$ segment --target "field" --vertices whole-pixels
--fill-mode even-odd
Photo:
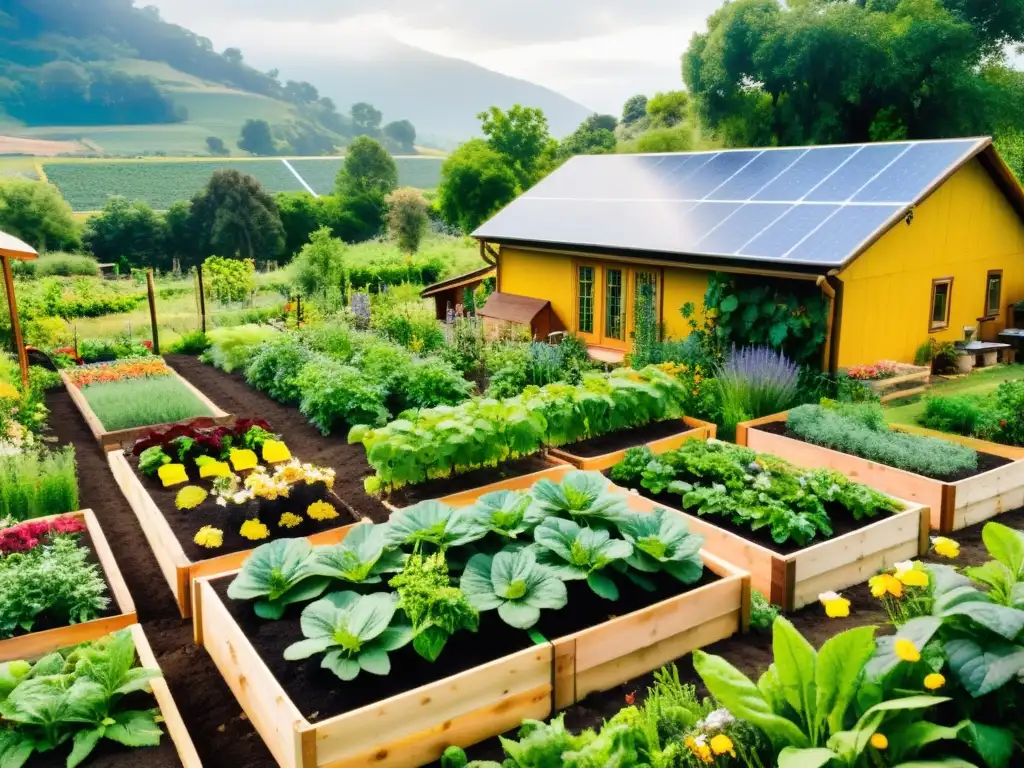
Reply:
[[[76,211],[93,211],[102,209],[109,196],[118,195],[144,200],[158,210],[166,210],[173,202],[189,198],[204,186],[214,171],[221,168],[236,168],[255,177],[271,192],[302,191],[304,187],[279,158],[210,160],[196,159],[117,160],[45,161],[43,165],[46,174]],[[325,158],[302,158],[288,161],[318,194],[328,194],[333,190],[334,178],[343,161],[340,157]],[[438,186],[442,159],[430,157],[398,157],[400,185],[429,189]]]

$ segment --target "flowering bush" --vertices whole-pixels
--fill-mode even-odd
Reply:
[[[123,360],[112,363],[99,363],[81,366],[67,372],[68,377],[75,386],[81,388],[96,384],[171,375],[172,371],[161,358],[137,358]]]
[[[890,361],[883,361],[872,365],[853,366],[847,369],[847,375],[849,378],[861,381],[872,381],[896,377],[898,370],[897,363]]]

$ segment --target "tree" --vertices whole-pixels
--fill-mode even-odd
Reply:
[[[442,167],[442,176],[438,201],[442,217],[450,224],[458,227],[465,232],[472,232],[498,210],[515,198],[519,190],[515,175],[504,159],[483,140],[475,139],[463,144],[448,157]]]
[[[606,130],[610,132],[614,132],[618,125],[617,119],[612,115],[594,113],[586,118],[582,124],[582,127],[586,127],[589,131]]]
[[[330,228],[322,227],[313,232],[308,243],[304,245],[295,260],[295,269],[296,281],[303,293],[308,296],[316,295],[332,309],[340,306],[345,278],[345,244],[340,240],[333,237]]]
[[[478,115],[488,144],[504,161],[513,172],[521,187],[525,189],[533,185],[542,174],[542,158],[555,142],[549,135],[547,120],[542,110],[516,104],[506,112],[495,106]]]
[[[362,102],[354,104],[351,108],[350,114],[354,135],[376,137],[380,134],[380,127],[383,117],[381,112],[368,103]]]
[[[646,131],[636,138],[635,151],[640,153],[671,152],[681,152],[693,150],[693,132],[686,124],[672,128],[657,128]]]
[[[413,152],[415,148],[416,134],[415,128],[411,122],[407,120],[402,120],[389,123],[384,127],[383,132],[384,136],[394,144],[399,150],[409,153]]]
[[[367,136],[361,136],[352,141],[347,150],[344,163],[336,176],[335,187],[336,193],[341,197],[369,194],[379,195],[381,199],[396,188],[398,177],[397,165],[391,156],[380,143]]]
[[[172,259],[178,259],[182,265],[190,266],[201,263],[205,254],[202,241],[202,233],[196,218],[192,216],[192,203],[186,200],[173,203],[165,214],[167,255]]]
[[[90,218],[86,224],[83,236],[83,242],[100,262],[122,262],[134,267],[147,267],[165,270],[171,268],[171,257],[168,252],[168,223],[143,200],[130,201],[124,196],[115,196],[110,198],[101,213]]]
[[[56,187],[47,183],[24,180],[0,181],[0,230],[18,238],[40,251],[76,248],[79,241],[79,233],[70,205],[64,200]]]
[[[233,47],[225,49],[222,55],[230,64],[237,66],[241,65],[243,60],[243,55],[240,49]]]
[[[559,144],[557,155],[558,160],[564,160],[573,155],[588,154],[598,154],[615,152],[617,141],[613,132],[618,123],[613,116],[596,114],[590,116],[571,134]]]
[[[316,198],[308,192],[284,192],[275,194],[274,199],[279,211],[284,233],[284,261],[290,261],[309,240],[311,234],[327,222],[322,220],[321,209]]]
[[[233,169],[221,169],[214,172],[206,187],[192,198],[191,213],[201,240],[203,256],[217,255],[226,257],[265,260],[276,259],[284,246],[284,232],[279,213],[273,199],[255,178]]]
[[[208,149],[212,155],[223,156],[230,154],[221,137],[211,136],[206,138],[206,144]]]
[[[629,98],[624,104],[622,118],[621,122],[625,125],[630,125],[644,118],[647,114],[647,106],[648,100],[646,96],[642,94],[638,94]]]
[[[1010,129],[997,136],[995,143],[997,149],[1002,157],[1020,181],[1024,184],[1024,133],[1020,130]]]
[[[269,123],[264,120],[248,119],[241,130],[241,137],[237,144],[239,148],[254,155],[267,156],[277,154],[277,149],[271,131]]]
[[[417,252],[428,225],[428,204],[421,191],[411,188],[402,188],[394,191],[386,199],[387,207],[387,226],[389,238],[397,242],[400,251],[411,254]]]
[[[647,101],[646,109],[653,125],[657,127],[671,127],[683,122],[686,116],[690,98],[686,91],[678,91],[660,92]]]

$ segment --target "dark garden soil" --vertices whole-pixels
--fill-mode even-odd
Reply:
[[[533,643],[527,632],[510,628],[502,622],[495,611],[483,612],[478,633],[459,633],[452,637],[435,663],[426,662],[417,655],[411,645],[390,654],[392,667],[390,675],[378,676],[362,673],[351,683],[344,683],[320,666],[322,654],[300,662],[285,661],[283,654],[288,645],[304,639],[298,622],[303,605],[291,606],[280,621],[266,621],[255,616],[251,602],[232,600],[226,596],[232,575],[212,581],[213,587],[260,657],[291,699],[308,719],[313,712],[320,721],[447,678],[530,647]],[[686,586],[668,576],[658,575],[654,592],[646,592],[623,578],[616,579],[620,589],[620,599],[614,602],[597,597],[584,582],[568,582],[570,610],[541,612],[541,621],[534,627],[547,639],[557,639],[716,581],[719,577],[708,571],[696,585]]]
[[[625,430],[563,446],[559,450],[583,458],[591,458],[646,444],[653,441],[673,436],[692,429],[680,420],[669,420],[658,422],[654,422],[642,427]]]
[[[207,654],[194,645],[191,623],[180,619],[177,606],[127,501],[122,496],[94,439],[65,390],[59,388],[48,395],[52,429],[60,444],[76,445],[82,506],[95,510],[135,602],[140,619],[192,739],[205,765],[275,768],[276,764]],[[333,467],[338,472],[335,491],[349,504],[378,522],[387,518],[387,509],[362,491],[362,478],[370,474],[362,446],[348,446],[341,438],[322,438],[295,409],[283,407],[248,387],[240,377],[225,374],[190,358],[171,356],[171,364],[222,408],[239,415],[257,415],[266,418],[286,437],[289,447],[306,461]],[[852,601],[852,614],[848,619],[829,620],[817,604],[807,607],[789,617],[816,647],[836,633],[855,626],[884,623],[885,615],[864,584],[843,593]],[[650,674],[593,696],[567,710],[566,723],[572,730],[597,726],[624,706],[625,695],[635,692],[639,704],[654,679]],[[754,632],[713,644],[705,650],[722,656],[755,679],[771,662],[771,635]],[[981,540],[981,524],[955,534],[962,547],[958,565],[978,564],[986,560]],[[125,765],[165,768],[176,763],[158,764],[155,751],[133,754],[133,762],[116,764],[91,761],[86,768],[120,768]],[[501,759],[499,740],[491,739],[469,751],[474,759]],[[700,685],[688,656],[677,663],[683,681]],[[1024,509],[999,516],[999,522],[1024,530]],[[36,768],[51,768],[44,762]],[[144,762],[134,759],[145,754]]]
[[[193,562],[250,549],[274,539],[303,537],[358,522],[347,510],[344,503],[321,483],[309,486],[301,482],[292,487],[288,498],[224,507],[218,506],[211,496],[196,508],[189,510],[178,510],[175,501],[178,493],[187,483],[165,489],[160,482],[139,472],[137,459],[129,456],[129,463],[138,478],[159,509],[181,545],[186,556]],[[271,537],[263,541],[250,541],[239,534],[241,524],[250,518],[257,518],[270,528]],[[204,525],[213,526],[223,531],[223,545],[215,549],[204,548],[194,542],[195,533]],[[305,511],[313,501],[328,501],[340,515],[330,520],[316,521],[307,517]],[[282,528],[277,523],[284,512],[293,512],[304,520],[294,528]],[[190,479],[198,476],[193,467],[188,468]],[[200,487],[209,490],[209,481],[203,481]]]
[[[950,483],[969,478],[1012,463],[1011,459],[978,451],[978,466],[976,470],[966,470],[944,475],[927,475],[923,473],[915,473],[938,481]],[[754,427],[759,430],[813,444],[788,429],[785,422],[771,422]],[[848,455],[855,455],[843,451],[839,451]]]
[[[420,502],[470,490],[501,481],[545,470],[557,465],[537,454],[503,463],[495,467],[487,467],[452,476],[413,485],[407,485],[393,491],[385,497],[389,503],[400,509]]]
[[[717,527],[735,534],[781,555],[788,555],[806,548],[860,529],[885,519],[892,513],[882,512],[875,516],[858,521],[844,508],[839,505],[826,505],[826,511],[832,524],[833,534],[828,539],[818,538],[804,546],[791,542],[780,544],[774,541],[767,527],[753,532],[749,526],[736,524],[718,515],[707,515],[701,519]],[[643,487],[635,488],[642,496],[670,508],[686,512],[682,506],[682,497],[677,494],[665,493],[653,494]],[[605,476],[609,475],[609,471],[604,471]],[[696,517],[695,512],[687,512]]]

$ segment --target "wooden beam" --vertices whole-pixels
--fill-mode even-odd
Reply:
[[[156,311],[154,282],[152,269],[147,270],[147,288],[151,322],[152,336],[152,351],[154,355],[160,355],[160,348],[158,334],[157,315]]]
[[[0,255],[11,323],[12,331],[17,350],[23,388],[27,391],[29,379],[28,361],[17,310],[13,277],[10,262],[10,258],[6,255]]]

